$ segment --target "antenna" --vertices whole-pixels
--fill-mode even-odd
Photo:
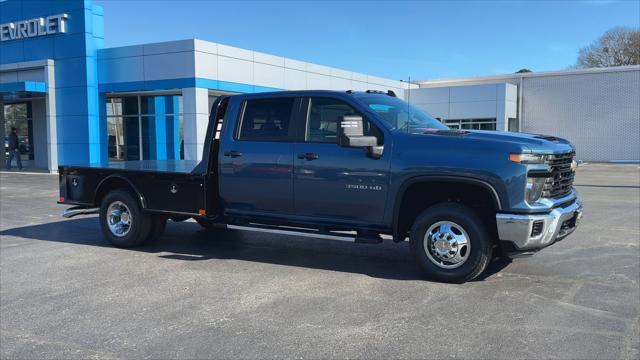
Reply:
[[[408,76],[408,80],[407,99],[407,116],[406,123],[405,127],[407,131],[407,133],[409,132],[410,114],[410,102],[411,80],[410,76]]]
[[[410,114],[410,102],[411,80],[410,76],[408,76],[408,89],[407,96],[408,112],[407,110],[409,116]]]

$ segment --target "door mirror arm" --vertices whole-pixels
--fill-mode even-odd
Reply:
[[[383,156],[384,146],[382,145],[374,145],[376,146],[371,146],[367,147],[367,156],[373,159],[379,159]]]

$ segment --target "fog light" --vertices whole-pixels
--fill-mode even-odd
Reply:
[[[541,177],[527,177],[527,182],[525,194],[525,199],[527,203],[531,205],[540,199],[544,186],[545,182],[545,178]]]
[[[532,230],[530,236],[533,237],[539,236],[542,232],[544,227],[544,222],[541,220],[537,220],[539,221],[535,221],[532,226]]]

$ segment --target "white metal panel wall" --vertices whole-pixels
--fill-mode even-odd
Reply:
[[[404,89],[408,87],[407,83],[290,59],[282,57],[195,39],[104,49],[99,50],[98,65],[99,83],[112,83],[187,78],[193,77],[280,89],[302,90],[306,89],[353,90],[394,90],[399,97],[404,98]]]
[[[639,160],[640,154],[640,70],[578,74],[524,78],[523,89],[523,100],[522,131],[527,132],[553,135],[569,139],[577,147],[577,158],[586,161]]]

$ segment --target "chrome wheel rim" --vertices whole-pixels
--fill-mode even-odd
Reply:
[[[470,246],[469,236],[462,226],[450,221],[439,221],[430,226],[424,237],[424,248],[427,256],[430,261],[439,267],[445,269],[453,269],[461,266],[465,263],[469,256],[471,247]]]
[[[126,236],[129,232],[131,227],[132,219],[131,211],[123,202],[119,201],[115,201],[109,205],[107,212],[107,224],[111,233],[118,237],[122,237]]]

